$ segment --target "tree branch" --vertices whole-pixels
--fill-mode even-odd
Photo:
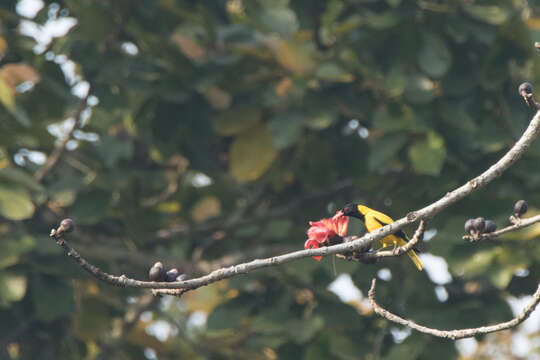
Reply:
[[[326,256],[335,254],[351,252],[368,247],[371,243],[397,231],[407,225],[420,220],[428,219],[487,184],[500,175],[521,157],[524,152],[532,143],[540,131],[540,112],[537,112],[521,137],[507,153],[496,163],[480,175],[431,204],[421,209],[411,213],[393,223],[366,234],[360,238],[353,241],[322,248],[302,250],[264,259],[259,259],[229,267],[216,270],[207,275],[185,281],[171,282],[148,282],[128,278],[124,275],[118,277],[107,274],[87,262],[73,249],[68,246],[61,234],[57,234],[54,230],[50,233],[64,249],[71,256],[87,271],[97,278],[114,285],[144,288],[177,289],[193,289],[255,270],[272,266],[276,266],[306,257],[315,256]]]
[[[388,320],[411,328],[423,333],[429,334],[435,336],[454,340],[486,334],[512,328],[518,325],[528,318],[540,301],[540,283],[531,301],[518,316],[509,321],[489,326],[485,326],[474,328],[450,330],[440,330],[431,328],[417,324],[413,321],[404,319],[386,310],[376,303],[375,294],[376,279],[374,278],[372,281],[371,287],[368,293],[369,300],[376,314],[387,319]]]
[[[540,222],[540,215],[538,215],[533,217],[525,219],[519,219],[519,221],[514,224],[507,227],[491,233],[485,233],[481,234],[477,237],[469,235],[465,235],[462,237],[463,239],[471,242],[475,242],[488,239],[494,238],[499,236],[505,233],[517,230],[534,224]]]

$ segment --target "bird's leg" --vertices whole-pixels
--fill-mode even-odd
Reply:
[[[393,246],[392,253],[394,256],[398,253],[396,251],[397,249],[397,244],[395,241]]]

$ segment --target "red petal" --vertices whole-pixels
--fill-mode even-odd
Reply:
[[[344,216],[342,216],[337,220],[338,222],[338,229],[337,233],[342,237],[346,235],[348,230],[348,217]]]
[[[313,239],[309,239],[305,242],[304,247],[305,249],[309,249],[313,248],[315,249],[320,247],[320,246],[319,242]]]
[[[304,247],[306,248],[304,249],[309,249],[314,248],[312,249],[320,248],[320,245],[318,241],[313,239],[308,239],[305,243]],[[314,259],[321,262],[322,256],[313,256]]]
[[[316,240],[320,243],[325,243],[328,238],[331,234],[330,235],[331,232],[327,227],[323,226],[311,226],[307,231],[308,238],[315,240]]]

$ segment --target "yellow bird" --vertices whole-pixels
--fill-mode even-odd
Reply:
[[[374,210],[366,206],[358,204],[347,204],[342,210],[345,216],[355,217],[363,221],[368,232],[370,232],[394,222],[394,220],[384,213]],[[396,233],[388,235],[380,240],[383,247],[395,247],[405,245],[409,240],[406,235],[402,230],[398,230]],[[411,259],[419,270],[422,271],[423,267],[422,262],[414,251],[410,250],[407,254]]]

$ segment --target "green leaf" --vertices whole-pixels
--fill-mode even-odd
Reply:
[[[133,143],[130,141],[121,139],[115,136],[104,136],[100,139],[100,143],[98,149],[105,164],[108,168],[112,168],[119,161],[123,159],[129,159],[132,157],[133,149]]]
[[[382,359],[387,360],[413,360],[418,359],[420,354],[423,350],[427,343],[420,341],[418,338],[414,337],[406,339],[403,343],[392,346],[390,350]]]
[[[462,9],[469,15],[475,19],[492,25],[500,25],[506,22],[509,16],[508,12],[502,8],[498,6],[494,5],[483,5],[465,4]]]
[[[37,318],[42,321],[49,322],[61,317],[67,317],[73,314],[75,306],[72,288],[66,284],[64,280],[52,277],[39,277],[31,283],[32,293],[32,298]]]
[[[18,239],[14,238],[10,238],[0,241],[0,269],[8,267],[13,265],[19,262],[20,255],[31,250],[35,245],[35,239],[31,236],[26,235]]]
[[[512,279],[514,274],[515,274],[516,270],[525,268],[522,266],[505,266],[504,264],[501,266],[493,269],[489,273],[489,277],[491,281],[497,288],[502,289],[506,289],[506,288]]]
[[[477,276],[483,273],[488,269],[490,264],[495,261],[499,252],[502,251],[500,247],[493,248],[475,252],[471,257],[464,259],[460,262],[456,261],[454,265],[454,270],[459,271],[463,271],[469,278]]]
[[[34,212],[35,208],[30,195],[27,191],[16,186],[9,186],[0,184],[0,215],[11,220],[24,220],[32,217]]]
[[[303,43],[273,39],[266,39],[266,42],[270,49],[272,49],[275,55],[277,62],[284,68],[298,75],[305,75],[311,73],[315,67],[315,62],[313,58],[313,48]]]
[[[326,111],[323,109],[319,109],[321,110],[309,115],[304,118],[304,124],[309,128],[315,130],[322,130],[327,128],[334,123],[336,119],[336,115],[330,111]]]
[[[245,346],[251,348],[255,349],[268,348],[277,348],[291,340],[286,336],[262,335],[258,336],[254,335],[249,337],[249,339],[245,342]]]
[[[295,13],[291,9],[284,7],[273,7],[264,9],[262,13],[259,18],[260,23],[267,31],[276,33],[283,37],[289,37],[297,31],[299,27],[298,21]]]
[[[229,136],[238,134],[246,130],[260,122],[261,116],[261,111],[253,107],[245,106],[238,106],[226,111],[222,112],[214,119],[213,126],[215,132],[220,135],[225,136]]]
[[[384,132],[396,132],[400,131],[413,132],[418,132],[426,129],[425,125],[421,123],[421,118],[414,112],[413,108],[407,105],[402,105],[400,109],[395,109],[390,113],[385,109],[374,113],[373,123],[373,127]]]
[[[442,87],[443,91],[446,95],[462,97],[473,90],[477,83],[477,80],[459,68],[453,67],[449,72],[442,80]]]
[[[374,29],[378,30],[382,30],[390,28],[398,24],[401,18],[401,17],[397,12],[393,11],[388,11],[378,14],[374,13],[370,13],[366,15],[365,21],[368,26]]]
[[[12,274],[4,272],[5,273],[0,273],[0,304],[5,305],[22,299],[26,293],[27,285],[27,279],[25,276]]]
[[[104,333],[108,332],[111,324],[112,307],[110,303],[106,302],[104,297],[86,296],[81,299],[78,303],[78,310],[73,320],[73,332],[77,338],[84,340],[95,340],[102,337]],[[64,305],[66,300],[71,303],[64,308],[73,310],[72,301],[67,293],[64,295],[68,298],[62,302]],[[55,311],[55,316],[61,316],[61,313]],[[52,316],[44,315],[46,316],[52,319]],[[62,311],[62,309],[57,310]]]
[[[355,344],[351,339],[347,337],[342,334],[333,334],[329,337],[330,345],[330,349],[331,353],[345,359],[356,359],[360,350],[356,342]]]
[[[9,168],[0,169],[0,182],[9,181],[13,183],[24,186],[31,190],[40,192],[44,191],[44,187],[35,180],[33,176],[29,175],[26,171],[11,167],[7,167]]]
[[[433,99],[435,95],[434,91],[435,89],[435,85],[433,81],[426,76],[418,74],[413,75],[408,77],[407,84],[405,90],[405,97],[410,101],[414,103],[428,103]]]
[[[314,341],[304,348],[304,354],[301,360],[323,360],[332,359],[329,347],[327,343],[322,341]],[[299,359],[296,356],[295,359]]]
[[[274,144],[277,149],[283,149],[293,144],[300,134],[303,127],[304,119],[299,113],[286,113],[270,119],[270,128]]]
[[[298,344],[304,344],[313,338],[319,331],[323,329],[325,324],[324,319],[320,316],[313,316],[307,319],[294,320],[287,323],[287,331],[289,332],[289,336],[293,339],[294,342]]]
[[[284,323],[289,323],[292,321],[285,308],[277,306],[272,306],[271,308],[267,309],[263,312],[258,314],[251,324],[251,330],[257,333],[268,335],[283,335],[286,329],[283,326]]]
[[[0,77],[0,101],[5,107],[7,109],[11,112],[15,112],[15,98],[14,94],[12,90],[3,78]]]
[[[452,55],[443,38],[435,34],[426,33],[423,38],[423,46],[418,55],[418,62],[421,69],[427,74],[435,78],[439,78],[446,74],[452,63]]]
[[[434,132],[429,132],[425,139],[415,142],[409,149],[409,157],[416,172],[420,174],[438,176],[444,164],[447,152],[446,149],[444,139]]]
[[[102,219],[107,216],[107,212],[112,200],[112,194],[106,191],[95,189],[93,189],[87,192],[80,192],[78,195],[76,200],[71,209],[71,216],[78,222],[82,224],[94,224],[98,222]]]
[[[12,114],[13,114],[14,118],[22,125],[27,128],[31,126],[32,122],[28,116],[26,110],[20,106],[16,105],[14,110]]]
[[[404,70],[401,66],[394,66],[385,77],[384,86],[385,90],[386,90],[390,97],[397,97],[401,96],[404,92],[407,83],[407,79],[405,75]]]
[[[354,80],[354,76],[350,73],[344,70],[341,66],[334,62],[327,62],[320,65],[317,69],[315,74],[318,78],[329,81],[340,82],[350,82]]]
[[[407,140],[407,135],[402,133],[391,133],[386,135],[380,139],[371,147],[370,152],[368,158],[368,168],[372,171],[382,167],[387,166],[390,161],[401,149],[405,144]]]
[[[239,182],[247,182],[256,180],[269,168],[279,153],[274,145],[268,127],[264,124],[260,124],[237,136],[231,146],[230,153],[230,171],[232,176]]]
[[[207,320],[207,327],[211,330],[220,330],[234,328],[238,325],[238,320],[243,318],[251,312],[252,306],[251,304],[247,303],[247,300],[240,297],[219,305],[212,311]]]

